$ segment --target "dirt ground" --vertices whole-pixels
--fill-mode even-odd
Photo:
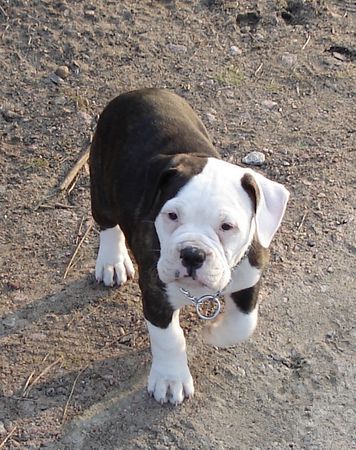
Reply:
[[[355,6],[351,0],[310,1],[257,0],[246,2],[215,0],[95,0],[0,0],[1,73],[0,77],[0,213],[0,449],[222,449],[257,450],[280,449],[345,450],[355,448],[354,370],[355,226],[354,221],[355,133]],[[266,163],[257,170],[289,187],[291,198],[283,225],[272,246],[271,264],[264,278],[259,327],[250,341],[223,351],[203,345],[200,334],[202,325],[190,308],[183,313],[191,369],[197,392],[195,398],[179,407],[159,406],[144,390],[151,359],[136,281],[120,289],[108,290],[95,284],[93,274],[99,234],[91,224],[88,167],[83,167],[71,193],[59,194],[56,189],[89,142],[98,115],[109,100],[123,91],[149,86],[166,87],[185,97],[202,118],[224,159],[241,164],[241,158],[254,149],[266,154]],[[79,241],[84,240],[65,279],[64,274]]]

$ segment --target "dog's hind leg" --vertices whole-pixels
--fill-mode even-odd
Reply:
[[[122,231],[118,225],[114,227],[105,229],[100,232],[100,245],[96,265],[95,275],[98,282],[102,281],[106,286],[121,285],[134,276],[134,268],[126,247],[125,237]]]

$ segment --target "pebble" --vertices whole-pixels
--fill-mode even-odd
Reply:
[[[84,111],[79,111],[77,115],[78,115],[79,119],[85,123],[86,125],[90,126],[92,122],[92,116],[87,113]]]
[[[262,103],[263,106],[269,110],[277,109],[278,107],[278,103],[270,100],[264,100]]]
[[[62,96],[60,97],[58,97],[54,99],[54,104],[58,106],[64,105],[66,102],[66,98]]]
[[[6,327],[11,328],[15,327],[17,319],[17,317],[13,315],[9,315],[9,316],[3,319],[2,322]]]
[[[13,111],[9,109],[2,109],[1,112],[1,114],[5,120],[5,121],[10,122],[14,121],[16,119],[20,118],[20,115]]]
[[[84,15],[87,17],[95,17],[95,11],[90,9],[85,11],[84,10]]]
[[[265,162],[265,156],[262,152],[254,151],[248,154],[242,159],[242,163],[249,165],[260,166]]]
[[[214,114],[207,112],[206,115],[206,117],[209,123],[214,123],[216,120],[216,116]]]
[[[231,46],[229,50],[230,54],[233,56],[238,56],[242,54],[242,50],[239,47],[235,46]]]
[[[1,420],[0,423],[0,434],[5,434],[7,430],[6,429],[4,424]]]
[[[5,194],[7,189],[5,185],[0,185],[0,194]]]
[[[63,65],[63,66],[58,66],[54,73],[59,77],[62,79],[66,79],[69,75],[69,68],[67,66]]]
[[[49,75],[49,80],[53,82],[54,84],[59,85],[63,83],[63,79],[54,73],[53,73]]]
[[[175,44],[170,43],[167,47],[173,53],[186,53],[187,51],[187,47],[185,45]]]
[[[287,68],[291,68],[296,64],[297,60],[297,59],[296,55],[286,52],[281,56],[281,63]]]
[[[327,270],[328,273],[333,273],[334,272],[334,268],[331,266],[329,266]]]

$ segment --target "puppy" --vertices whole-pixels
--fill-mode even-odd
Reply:
[[[179,309],[203,295],[224,296],[226,310],[204,329],[206,342],[223,347],[232,345],[247,338],[256,327],[258,310],[258,293],[261,274],[268,260],[268,247],[282,220],[289,195],[284,187],[251,170],[222,161],[212,144],[203,124],[188,104],[180,97],[164,89],[144,89],[123,94],[111,101],[101,114],[91,148],[90,157],[92,214],[100,229],[100,246],[96,264],[96,279],[108,286],[121,285],[134,276],[134,268],[127,249],[130,248],[138,267],[140,288],[142,292],[143,310],[151,340],[152,364],[148,381],[148,390],[158,402],[179,404],[194,393],[193,380],[188,367],[184,334],[179,324]]]

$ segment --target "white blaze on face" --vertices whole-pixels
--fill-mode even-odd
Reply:
[[[209,157],[208,162],[201,173],[193,177],[178,193],[174,198],[165,203],[155,222],[156,230],[160,241],[161,251],[158,267],[158,272],[161,280],[167,284],[175,281],[189,286],[204,285],[213,290],[223,289],[231,278],[231,268],[237,263],[249,244],[252,237],[250,232],[253,214],[251,201],[247,193],[241,186],[241,179],[245,172],[243,168]],[[181,251],[188,247],[193,247],[203,251],[205,255],[203,263],[194,273],[194,280],[188,276],[187,266],[182,264]]]

